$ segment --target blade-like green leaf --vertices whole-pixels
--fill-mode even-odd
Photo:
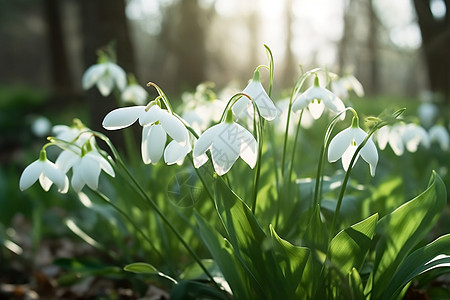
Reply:
[[[132,263],[125,266],[124,269],[126,271],[141,274],[158,274],[159,272],[155,267],[147,263],[139,262],[135,262],[137,263]]]
[[[201,216],[196,211],[195,216],[196,220],[199,227],[199,231],[201,238],[205,244],[229,285],[233,293],[235,299],[245,299],[258,298],[258,294],[263,295],[262,290],[256,289],[257,283],[250,278],[245,276],[246,274],[240,262],[235,256],[232,248],[226,240]],[[250,287],[254,287],[254,294],[251,293]]]
[[[396,299],[404,286],[417,276],[424,273],[437,268],[450,267],[450,234],[440,237],[431,243],[411,253],[400,266],[387,287],[383,295],[382,299]]]
[[[363,292],[363,285],[362,280],[358,271],[356,268],[352,268],[352,269],[348,276],[349,276],[349,281],[350,289],[352,293],[352,299],[357,300],[364,300],[366,299]]]
[[[434,225],[443,211],[446,201],[446,194],[445,185],[437,174],[433,172],[429,186],[423,193],[401,206],[391,213],[382,218],[377,225],[376,232],[379,236],[379,240],[376,247],[376,254],[374,268],[374,273],[372,277],[374,281],[372,293],[373,299],[379,299],[391,280],[398,267],[417,244],[424,238]]]
[[[301,278],[309,256],[310,252],[309,248],[295,246],[279,237],[271,224],[270,228],[274,250],[276,258],[283,272],[285,277],[288,282],[289,286],[295,287],[298,291],[297,287],[300,283]],[[299,297],[303,296],[297,292],[297,296]]]
[[[265,234],[247,205],[232,191],[226,185],[222,179],[217,179],[215,187],[215,197],[217,209],[232,246],[237,256],[250,276],[254,277],[259,287],[255,288],[264,290],[264,298],[271,299],[290,299],[294,298],[295,292],[295,287],[289,286],[274,255],[271,245],[271,240]]]
[[[341,272],[345,277],[353,268],[360,269],[363,263],[371,244],[372,239],[375,232],[376,225],[378,220],[378,214],[375,214],[370,217],[338,233],[331,241],[329,251],[329,256],[331,263],[337,267]]]

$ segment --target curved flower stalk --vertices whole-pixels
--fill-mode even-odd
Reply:
[[[331,163],[341,159],[344,170],[347,171],[353,156],[359,145],[364,141],[368,134],[360,128],[358,118],[355,116],[350,127],[340,132],[331,141],[328,150],[328,159]],[[367,142],[358,154],[358,155],[354,161],[355,164],[359,155],[369,164],[371,176],[375,176],[375,171],[378,160],[378,153],[374,143],[370,137]]]
[[[161,108],[156,104],[152,103],[150,108],[147,109],[145,106],[139,106],[120,108],[114,110],[107,114],[104,119],[102,124],[105,129],[112,130],[122,129],[131,125],[138,120],[141,126],[143,126],[141,148],[142,158],[145,164],[156,164],[164,154],[165,162],[171,164],[180,162],[191,150],[188,131],[180,119],[166,110]],[[171,143],[166,147],[167,135],[169,135],[178,145]]]
[[[435,125],[429,129],[428,134],[431,143],[432,142],[437,142],[440,146],[441,150],[446,151],[449,149],[450,143],[450,137],[448,132],[446,128],[442,125],[437,124],[439,125]]]
[[[260,81],[259,70],[256,70],[252,79],[250,82],[242,92],[244,94],[248,95],[255,103],[258,109],[261,116],[268,121],[274,120],[278,114],[277,108],[264,89]],[[254,109],[252,103],[248,101],[245,97],[242,97],[234,104],[232,109],[234,113],[238,118],[242,118],[247,115],[253,117],[254,113]]]
[[[35,161],[26,167],[22,173],[19,182],[19,186],[21,191],[25,190],[32,186],[38,179],[42,188],[48,192],[53,183],[58,187],[58,192],[63,193],[67,193],[69,187],[69,183],[68,179],[66,175],[62,170],[58,169],[56,165],[52,162],[48,160],[46,155],[45,146],[41,151],[39,159]]]
[[[199,138],[194,146],[193,151],[194,166],[197,168],[201,167],[208,159],[206,152],[208,149],[211,153],[211,157],[216,173],[221,176],[227,173],[231,168],[239,156],[252,168],[256,166],[258,145],[253,135],[246,129],[232,120],[232,114],[230,109],[227,114],[226,121],[213,126],[206,130]]]
[[[419,125],[412,123],[405,125],[402,136],[403,141],[407,150],[410,152],[416,152],[419,146],[419,145],[423,145],[426,149],[430,147],[430,139],[425,129]]]
[[[337,114],[345,110],[345,106],[341,99],[334,94],[330,91],[326,89],[319,86],[318,78],[316,75],[315,81],[313,86],[309,88],[303,93],[298,96],[294,101],[292,107],[292,111],[296,112],[303,109],[307,107],[311,114],[314,119],[318,119],[322,114],[326,107],[327,108],[334,113]],[[343,119],[346,115],[342,115]]]
[[[101,94],[106,97],[110,94],[115,86],[121,91],[125,89],[127,81],[126,80],[126,73],[121,67],[116,64],[108,61],[104,61],[97,64],[91,66],[87,69],[83,75],[82,80],[82,85],[84,90],[90,89],[94,85],[96,85]],[[105,59],[100,58],[101,61]]]

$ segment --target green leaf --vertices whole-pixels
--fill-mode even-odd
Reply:
[[[349,274],[349,283],[352,294],[352,299],[357,300],[364,300],[366,299],[363,292],[363,285],[362,280],[359,273],[357,269],[353,268]]]
[[[431,243],[415,251],[407,257],[403,263],[399,267],[383,294],[382,299],[396,299],[403,287],[417,276],[429,271],[437,268],[450,267],[450,234],[440,237]]]
[[[374,266],[374,273],[370,275],[374,282],[373,286],[372,295],[373,299],[379,299],[391,280],[398,267],[405,259],[418,243],[422,241],[435,224],[442,212],[446,203],[446,194],[445,185],[437,174],[433,172],[429,186],[424,192],[415,198],[404,204],[391,213],[382,218],[378,223],[376,231],[379,236],[379,240],[376,247],[376,254]]]
[[[258,284],[252,281],[253,278],[248,278],[239,260],[236,258],[232,248],[228,241],[221,236],[202,216],[195,212],[195,216],[199,229],[200,236],[203,241],[210,252],[214,260],[218,266],[233,292],[235,299],[248,299],[257,298],[259,294],[250,294],[250,287]],[[261,296],[263,295],[262,290],[256,290],[259,291]],[[250,286],[249,282],[253,282]]]
[[[378,214],[375,214],[370,217],[338,233],[332,240],[330,244],[329,253],[330,260],[341,272],[345,277],[353,268],[360,269],[370,247],[378,219]]]
[[[209,285],[200,282],[194,281],[181,281],[173,287],[170,296],[170,300],[186,300],[207,299],[228,300],[230,299],[224,291],[221,291]]]
[[[274,255],[271,243],[271,239],[267,237],[247,205],[232,191],[228,187],[220,177],[216,182],[215,189],[215,199],[217,210],[237,257],[242,263],[249,276],[253,276],[258,284],[255,288],[264,292],[264,298],[281,299],[290,299],[294,298],[296,287],[289,286]]]
[[[298,290],[297,286],[299,285],[303,274],[304,269],[308,260],[310,254],[310,250],[308,248],[295,246],[279,237],[271,224],[270,228],[275,255],[275,256],[282,270],[285,277],[288,282],[289,286],[294,287]],[[303,296],[297,292],[298,297]]]
[[[124,270],[127,271],[139,274],[147,274],[154,275],[167,279],[173,283],[177,283],[177,281],[171,277],[163,273],[158,270],[153,266],[147,263],[140,262],[136,262],[136,263],[129,264],[124,267]]]
[[[140,274],[158,274],[159,272],[155,267],[147,263],[140,262],[136,262],[136,263],[129,264],[124,267],[125,272],[126,271],[135,273]]]

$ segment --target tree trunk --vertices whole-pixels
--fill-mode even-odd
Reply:
[[[446,15],[442,18],[437,18],[431,13],[431,0],[414,0],[414,4],[422,37],[422,49],[426,64],[429,81],[429,85],[432,92],[436,93],[438,98],[441,97],[447,105],[450,104],[450,11],[450,0],[444,0],[446,7]]]

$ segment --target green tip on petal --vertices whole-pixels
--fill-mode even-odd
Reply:
[[[252,81],[258,81],[259,83],[260,79],[260,74],[258,69],[256,70],[255,70]]]
[[[46,151],[45,149],[41,149],[39,159],[39,161],[46,161],[47,159]]]
[[[359,128],[359,120],[358,116],[354,116],[352,120],[352,122],[351,127],[354,128]]]

